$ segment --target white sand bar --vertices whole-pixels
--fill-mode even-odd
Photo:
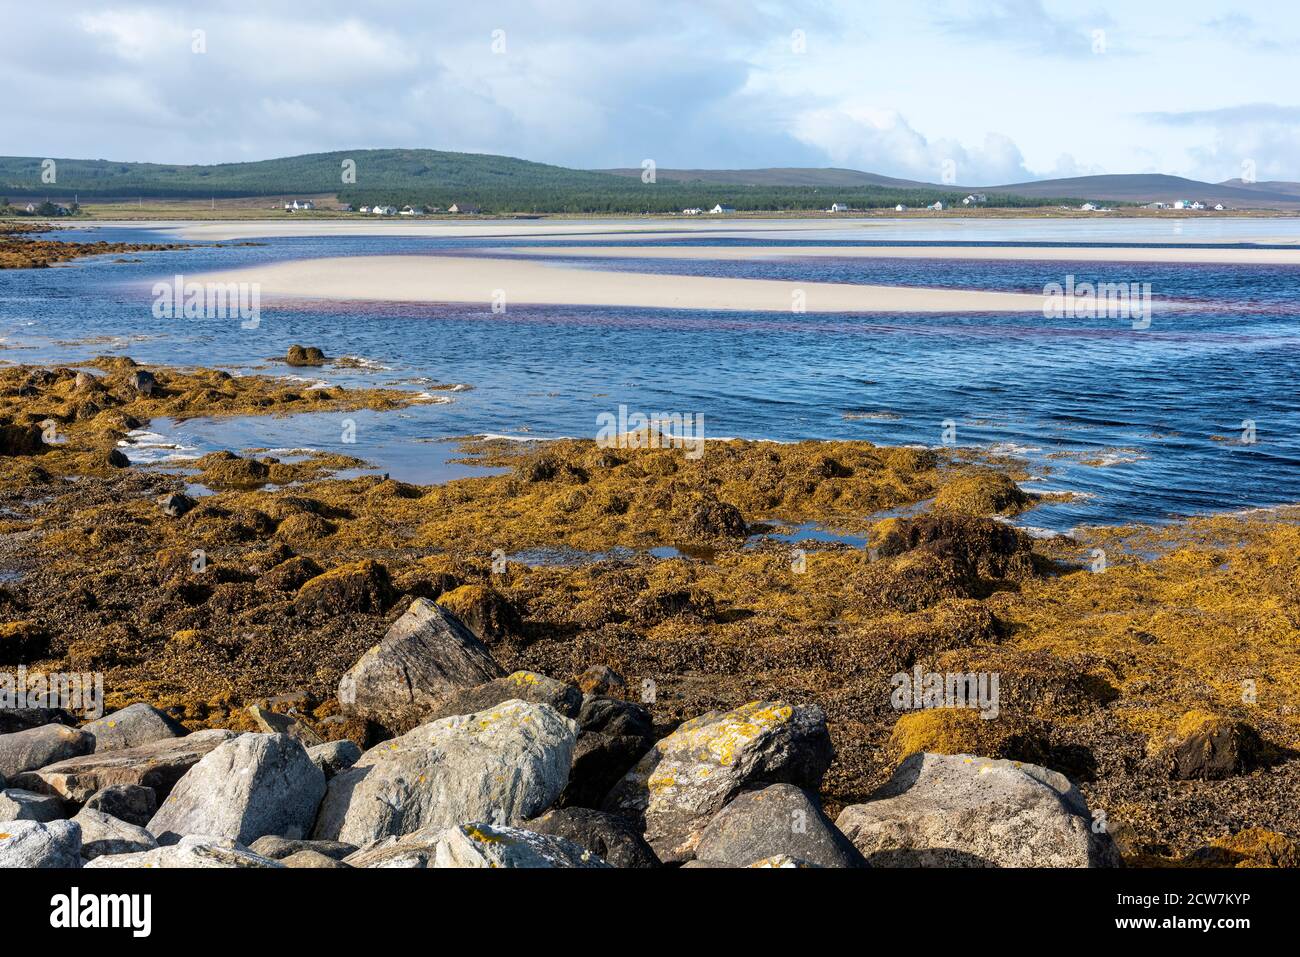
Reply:
[[[259,282],[261,296],[353,301],[491,304],[500,294],[508,304],[611,306],[681,309],[792,312],[801,304],[807,312],[1042,312],[1044,296],[986,291],[645,274],[633,272],[598,271],[528,260],[449,256],[370,256],[300,260],[194,276],[198,282]]]
[[[659,247],[546,245],[534,247],[493,248],[489,252],[513,255],[674,260],[711,260],[744,261],[793,258],[908,259],[947,259],[987,261],[1124,262],[1210,264],[1300,265],[1300,249],[1107,247],[917,246],[773,246],[761,247],[687,246]]]

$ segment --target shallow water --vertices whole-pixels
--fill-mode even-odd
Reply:
[[[294,238],[164,253],[110,255],[49,269],[0,272],[0,360],[73,364],[100,354],[128,354],[141,361],[302,375],[305,380],[423,389],[437,383],[467,383],[473,390],[434,393],[448,402],[392,412],[150,424],[161,440],[201,454],[216,448],[314,448],[359,456],[399,479],[426,483],[480,472],[447,462],[456,452],[447,437],[486,433],[528,438],[596,435],[596,416],[625,405],[632,411],[704,413],[706,435],[777,439],[852,438],[884,443],[942,444],[944,421],[956,423],[956,445],[989,448],[1029,459],[1038,490],[1079,492],[1076,500],[1041,506],[1021,518],[1029,526],[1064,530],[1081,523],[1160,521],[1179,515],[1300,501],[1300,267],[828,259],[743,262],[575,259],[582,267],[684,274],[1001,289],[1036,293],[1072,272],[1080,281],[1151,282],[1157,304],[1177,301],[1177,309],[1158,309],[1149,330],[1119,319],[1044,319],[1041,315],[870,316],[514,306],[496,316],[487,307],[263,302],[261,327],[245,331],[236,320],[156,320],[151,311],[154,280],[303,257],[464,251],[506,247],[516,241],[382,237]],[[972,223],[906,221],[873,229],[829,223],[822,229],[737,235],[721,242],[782,245],[836,241],[1144,243],[1170,235],[1168,221],[1009,221]],[[1192,220],[1176,238],[1190,242],[1300,239],[1300,220]],[[270,361],[296,342],[373,361],[371,369],[292,369]],[[72,239],[157,240],[157,232],[117,228],[69,232]],[[357,422],[355,445],[341,442],[346,417]],[[1255,422],[1257,442],[1241,441],[1247,420]],[[637,245],[636,236],[620,235],[611,244]]]

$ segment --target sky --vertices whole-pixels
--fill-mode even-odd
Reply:
[[[1049,0],[807,0],[727,2],[716,0],[411,0],[167,3],[0,0],[6,43],[0,62],[0,155],[179,163],[232,162],[331,150],[416,147],[502,154],[580,168],[635,167],[650,159],[663,168],[846,167],[911,179],[981,185],[1096,173],[1161,172],[1214,181],[1238,177],[1300,181],[1300,3],[1231,4],[1223,0],[1056,2]]]

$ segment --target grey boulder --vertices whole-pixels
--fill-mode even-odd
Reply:
[[[151,850],[157,847],[158,843],[152,834],[145,829],[91,808],[83,808],[72,820],[81,827],[81,856],[87,860],[107,855],[124,854]]]
[[[445,828],[467,820],[491,820],[514,824],[541,813],[554,802],[565,786],[576,737],[575,724],[546,705],[510,700],[486,712],[438,719],[367,751],[355,765],[331,778],[312,837],[319,840],[336,840],[363,846],[376,840],[428,828]]]
[[[81,866],[81,834],[79,825],[71,821],[60,820],[51,822],[19,821],[4,824],[0,831],[0,868],[77,868]]]
[[[96,792],[88,799],[83,807],[102,812],[123,821],[143,827],[147,824],[157,810],[157,798],[152,788],[139,785],[111,785]]]
[[[301,744],[285,734],[244,734],[215,748],[183,775],[147,826],[162,844],[174,843],[186,835],[229,838],[245,845],[267,834],[301,838],[310,830],[326,786],[323,772],[311,761]]]
[[[338,697],[345,710],[394,730],[408,729],[425,719],[454,691],[479,685],[503,675],[487,648],[457,618],[435,603],[419,597],[388,630],[381,642],[367,650],[339,682]]]
[[[696,850],[697,858],[732,867],[746,867],[777,856],[784,856],[808,862],[824,868],[862,868],[866,863],[862,855],[823,813],[818,802],[806,792],[790,784],[775,784],[739,795],[722,809],[705,828]]]
[[[93,736],[61,724],[52,723],[0,736],[0,774],[12,785],[16,776],[24,772],[42,768],[63,760],[90,753],[95,745]]]
[[[1064,775],[1036,765],[964,755],[917,753],[904,760],[891,779],[865,803],[844,808],[836,823],[873,866],[932,867],[1091,867],[1118,865],[1118,851],[1103,827],[1095,827],[1080,791]]]
[[[534,672],[521,670],[473,687],[454,691],[426,717],[425,721],[453,715],[467,714],[487,710],[506,700],[519,700],[548,705],[564,717],[577,718],[582,705],[582,693],[572,685]]]
[[[755,701],[729,712],[711,712],[686,722],[656,744],[609,792],[602,809],[626,817],[642,828],[646,840],[665,864],[694,858],[695,848],[712,818],[740,791],[760,784],[790,782],[815,792],[833,756],[824,713],[816,706],[797,706],[779,702]]]
[[[102,753],[126,749],[185,736],[187,732],[185,728],[165,713],[147,704],[137,703],[88,723],[81,730],[94,736],[94,753]]]
[[[54,796],[45,795],[19,789],[8,789],[0,792],[0,822],[23,820],[45,822],[62,819],[68,816],[63,799]]]
[[[576,843],[557,836],[540,834],[519,828],[477,822],[445,828],[424,828],[407,835],[384,838],[345,858],[345,863],[355,868],[414,869],[447,868],[511,868],[608,867],[598,857]]]
[[[312,729],[292,715],[270,711],[255,704],[248,707],[247,711],[259,727],[266,733],[286,734],[298,740],[307,748],[323,744],[322,739]]]
[[[97,857],[86,864],[85,868],[147,868],[151,869],[198,868],[214,869],[257,868],[280,868],[281,864],[258,855],[233,841],[217,838],[190,836],[181,839],[177,844],[141,852]]]
[[[598,807],[610,790],[654,745],[653,721],[649,712],[642,706],[622,699],[585,696],[577,718],[579,732],[569,783],[558,802],[560,806]]]
[[[344,739],[316,745],[307,748],[307,754],[322,771],[328,780],[336,774],[353,766],[361,758],[362,752],[359,746],[349,740]]]
[[[338,842],[302,840],[294,840],[268,835],[258,839],[248,846],[250,850],[264,857],[274,860],[282,860],[294,854],[304,851],[309,851],[335,859],[340,860],[357,851],[357,846]]]

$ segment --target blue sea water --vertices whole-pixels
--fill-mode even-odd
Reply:
[[[682,274],[1009,290],[1034,293],[1072,273],[1081,281],[1150,283],[1159,308],[1147,330],[1120,319],[1045,318],[1035,315],[832,315],[510,305],[503,315],[478,306],[263,301],[260,327],[243,330],[237,320],[155,319],[151,283],[181,275],[301,258],[378,254],[469,253],[537,242],[531,238],[296,237],[91,259],[49,269],[0,271],[0,361],[74,364],[100,354],[128,354],[140,361],[299,375],[308,380],[422,389],[457,382],[473,388],[432,394],[448,400],[392,413],[355,413],[357,444],[344,444],[339,414],[151,424],[163,441],[197,454],[217,448],[323,448],[359,455],[401,479],[441,481],[472,470],[449,464],[451,437],[485,433],[536,438],[596,435],[598,414],[618,411],[703,413],[706,435],[792,440],[833,438],[940,445],[946,420],[956,424],[956,444],[1020,455],[1031,463],[1034,489],[1079,493],[1073,501],[1043,505],[1021,517],[1024,524],[1061,531],[1082,524],[1165,521],[1180,515],[1300,502],[1300,267],[826,258],[753,262],[572,258],[582,268]],[[1007,222],[968,227],[904,224],[871,235],[879,241],[925,243],[1141,243],[1151,239],[1149,223]],[[723,239],[610,237],[562,239],[563,244],[794,244],[863,241],[830,223],[824,230]],[[272,361],[295,342],[320,346],[329,356],[364,356],[371,368],[293,370]],[[1252,239],[1260,224],[1214,220],[1189,226],[1186,239],[1230,245]],[[155,241],[170,238],[139,228],[104,228],[59,234],[77,240]],[[1300,221],[1268,220],[1267,235],[1300,238]]]

